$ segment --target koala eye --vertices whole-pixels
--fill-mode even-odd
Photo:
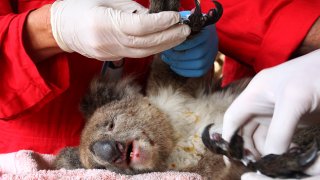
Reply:
[[[110,121],[108,122],[107,127],[108,131],[112,131],[114,129],[115,123],[115,117],[112,117]]]
[[[112,120],[113,121],[109,122],[108,126],[108,130],[111,131],[113,130],[114,126],[114,121]]]

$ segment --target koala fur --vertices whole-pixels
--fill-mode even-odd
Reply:
[[[180,6],[180,0],[150,0],[149,14],[150,13],[156,13],[162,11],[178,11]]]
[[[93,81],[88,94],[84,99],[81,105],[81,109],[87,121],[82,133],[79,147],[71,147],[63,149],[59,154],[55,163],[57,169],[64,168],[68,169],[83,168],[100,168],[126,174],[135,174],[147,172],[175,170],[173,171],[181,171],[196,172],[208,178],[213,177],[223,179],[240,178],[239,174],[243,172],[242,168],[238,167],[230,172],[224,164],[221,156],[213,154],[206,149],[201,140],[201,133],[208,124],[214,123],[212,130],[221,133],[223,115],[226,109],[246,84],[237,86],[239,90],[232,88],[208,94],[204,93],[203,78],[193,78],[189,79],[181,77],[172,72],[168,66],[158,58],[153,63],[145,94],[142,93],[141,88],[132,79],[127,78],[117,82],[112,82],[99,78]]]

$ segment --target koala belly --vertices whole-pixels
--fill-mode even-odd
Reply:
[[[206,149],[201,139],[201,135],[205,127],[209,124],[214,123],[212,130],[221,133],[222,127],[222,121],[225,108],[215,102],[220,95],[212,95],[208,96],[204,94],[196,98],[185,95],[181,92],[174,91],[170,88],[161,90],[157,96],[150,97],[151,101],[159,107],[162,111],[166,113],[170,122],[174,129],[175,145],[174,149],[166,161],[168,169],[173,170],[181,170],[192,167],[197,166],[199,161],[205,153]]]

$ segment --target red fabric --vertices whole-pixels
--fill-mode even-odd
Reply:
[[[231,0],[218,0],[224,6],[224,13],[221,19],[217,24],[217,30],[220,41],[219,42],[219,49],[228,56],[224,65],[223,74],[224,79],[223,86],[237,79],[248,76],[252,76],[263,69],[274,66],[287,61],[302,41],[310,28],[320,14],[320,0],[314,0],[305,1],[297,0],[271,0],[267,1],[263,0],[249,0],[245,1]],[[201,0],[202,8],[206,13],[213,5],[210,0]]]
[[[53,2],[53,0],[30,0],[26,1],[6,0],[0,1],[0,120],[0,153],[6,153],[24,149],[33,150],[42,153],[57,153],[60,148],[67,146],[74,146],[79,144],[80,133],[84,125],[84,121],[78,109],[79,103],[85,92],[91,79],[100,72],[101,62],[86,58],[75,53],[71,54],[62,54],[35,65],[30,57],[25,50],[23,42],[23,26],[28,13],[32,10]],[[125,60],[124,75],[135,74],[141,82],[144,80],[152,58],[148,57],[143,59],[135,60]],[[183,2],[184,7],[191,9],[193,6],[193,0]],[[147,7],[148,0],[137,0]]]

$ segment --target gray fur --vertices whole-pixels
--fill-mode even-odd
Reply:
[[[58,156],[56,157],[54,165],[55,167],[55,169],[59,169],[63,168],[68,169],[78,169],[83,168],[81,161],[80,163],[79,154],[79,149],[76,147],[68,147],[70,148],[65,148],[61,150]]]
[[[149,11],[151,13],[155,13],[163,11],[178,11],[180,6],[180,0],[150,0],[150,4]]]

